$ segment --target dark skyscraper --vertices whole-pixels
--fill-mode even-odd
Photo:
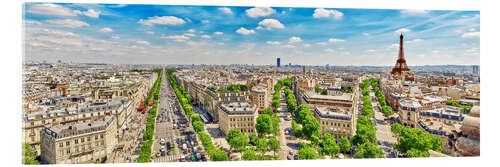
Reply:
[[[280,65],[280,58],[277,58],[277,66],[279,69]]]

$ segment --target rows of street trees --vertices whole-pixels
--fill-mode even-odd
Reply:
[[[356,134],[352,137],[352,142],[356,147],[354,158],[383,158],[384,154],[377,146],[376,130],[375,125],[372,119],[374,117],[374,113],[369,94],[370,93],[369,86],[373,83],[373,79],[368,79],[361,82],[360,86],[362,90],[363,100],[363,115],[359,115],[357,120],[356,129]]]
[[[380,92],[379,85],[379,79],[378,79],[373,78],[369,79],[370,84],[371,82],[372,87],[374,90],[375,96],[376,96],[382,111],[381,111],[386,117],[389,116],[393,115],[394,113],[391,107],[389,106],[387,106],[385,97],[381,91]]]
[[[363,115],[367,117],[374,117],[373,107],[371,102],[369,94],[370,94],[369,86],[370,82],[369,80],[364,80],[360,85],[361,91],[362,89],[363,101],[363,106],[362,111],[363,109]]]
[[[212,161],[228,161],[228,155],[224,150],[218,149],[214,146],[210,137],[204,130],[204,125],[200,118],[199,114],[193,114],[193,108],[190,103],[191,101],[191,97],[185,90],[182,86],[178,86],[176,81],[172,74],[176,70],[174,69],[167,70],[167,75],[169,82],[175,93],[187,117],[191,119],[191,123],[195,132],[199,135],[198,136],[209,156]]]
[[[292,77],[287,78],[282,80],[280,80],[275,84],[274,89],[275,91],[273,96],[272,105],[275,108],[279,108],[280,106],[280,91],[283,86],[286,86],[290,88],[292,85]]]
[[[428,157],[429,155],[428,151],[433,150],[437,152],[442,152],[442,143],[439,137],[434,136],[419,129],[403,126],[400,124],[396,123],[391,126],[391,130],[395,135],[398,139],[398,143],[393,146],[404,155],[408,157]]]
[[[162,77],[163,76],[161,72],[161,70],[155,70],[156,73],[157,71],[158,77],[149,93],[147,98],[145,101],[146,104],[148,104],[154,94],[154,99],[152,108],[149,110],[149,114],[147,118],[146,127],[146,129],[143,135],[143,143],[140,149],[140,153],[137,162],[150,162],[151,153],[152,153],[151,147],[153,143],[153,139],[155,124],[157,109],[159,95],[161,87]]]

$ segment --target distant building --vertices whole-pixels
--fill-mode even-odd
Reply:
[[[73,164],[84,163],[99,162],[106,158],[113,150],[118,141],[117,140],[117,129],[114,117],[109,116],[99,121],[90,122],[71,125],[62,125],[50,127],[44,127],[41,131],[41,162],[51,164]]]
[[[246,134],[252,134],[256,133],[255,129],[255,125],[258,115],[258,111],[256,106],[248,103],[242,102],[238,103],[236,102],[231,103],[221,104],[219,108],[219,125],[222,130],[226,134],[231,130],[236,129]]]
[[[277,66],[279,69],[280,65],[280,58],[277,58]]]

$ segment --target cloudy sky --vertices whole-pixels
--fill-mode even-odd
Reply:
[[[89,4],[67,4],[25,3],[23,16],[24,42],[24,60],[29,60],[53,62],[60,60],[64,61],[124,64],[248,64],[263,65],[274,64],[276,57],[280,57],[282,64],[333,65],[394,65],[397,57],[400,33],[405,35],[405,55],[408,65],[428,65],[457,64],[462,65],[479,64],[480,60],[479,54],[480,20],[478,11],[375,10],[359,9],[256,7],[190,6]]]

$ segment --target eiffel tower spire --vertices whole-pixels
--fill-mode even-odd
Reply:
[[[400,42],[399,53],[398,58],[394,67],[391,72],[391,74],[395,75],[393,74],[403,75],[403,73],[408,72],[409,74],[410,70],[407,65],[404,57],[403,40],[404,37],[402,33],[401,32],[400,38]]]

